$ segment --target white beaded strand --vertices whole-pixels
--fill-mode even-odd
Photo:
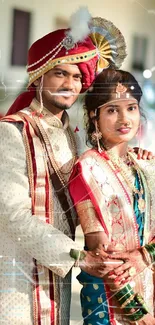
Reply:
[[[63,42],[65,38],[55,47],[55,48],[47,53],[47,54],[37,61],[30,65],[27,65],[27,69],[28,69],[36,65],[42,61],[48,56],[51,54],[60,47],[60,49],[58,49],[58,50],[54,55],[52,58],[54,58],[55,57],[58,52],[59,54],[59,52],[63,46]],[[34,70],[35,71],[38,69]]]

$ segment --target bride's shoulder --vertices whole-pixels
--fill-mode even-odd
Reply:
[[[80,163],[85,162],[90,163],[97,160],[98,154],[97,150],[93,149],[89,149],[83,153],[79,158],[77,162],[78,164],[78,162]]]

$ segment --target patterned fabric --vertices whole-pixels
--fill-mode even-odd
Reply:
[[[144,227],[145,219],[145,214],[140,212],[139,208],[138,207],[138,199],[137,195],[138,197],[137,193],[135,197],[134,195],[134,200],[133,205],[136,218],[138,227],[138,231],[140,243],[141,247],[143,244]],[[135,182],[135,186],[139,191],[140,187],[140,184],[137,173],[136,174]],[[145,197],[144,193],[143,195],[143,199]]]
[[[107,235],[110,242],[116,247],[124,251],[133,250],[148,242],[155,237],[155,232],[153,222],[155,215],[155,207],[153,203],[154,193],[154,188],[153,183],[155,180],[155,172],[153,173],[155,161],[140,162],[140,174],[144,188],[146,204],[146,213],[140,214],[136,200],[133,202],[131,189],[127,185],[119,172],[115,173],[109,160],[107,161],[104,155],[98,153],[94,150],[90,150],[83,154],[74,168],[70,181],[70,193],[73,199],[74,203],[81,207],[84,203],[84,197],[91,199],[94,206],[93,222],[97,216],[100,226],[102,223],[102,229]],[[116,300],[112,298],[112,294],[109,289],[108,285],[104,284],[102,280],[92,277],[82,271],[78,277],[83,286],[81,293],[81,301],[83,309],[84,325],[118,324],[127,325],[128,323],[123,315],[121,315],[120,310],[117,306]],[[134,279],[135,283],[134,291],[141,293],[147,303],[150,312],[153,314],[154,304],[154,300],[153,296],[154,286],[153,273],[151,269],[147,268],[141,274],[137,274]],[[80,198],[80,190],[74,197],[75,185],[77,189],[83,187],[82,191],[82,195]],[[102,292],[104,299],[101,307],[98,300]],[[136,173],[135,184],[139,189],[139,181]],[[138,164],[134,156],[131,155],[133,160]],[[87,213],[85,210],[85,219]],[[142,243],[142,234],[144,239]],[[91,216],[88,213],[88,218]],[[101,312],[102,317],[99,316]]]
[[[81,271],[77,278],[83,287],[82,288],[80,297],[81,299],[82,314],[84,321],[84,325],[110,325],[109,315],[109,311],[105,288],[104,284],[102,279],[91,276],[85,272]],[[137,196],[134,200],[134,210],[137,222],[138,228],[138,232],[140,240],[142,245],[143,241],[144,219],[144,213],[141,213],[138,207]],[[94,219],[94,215],[92,223],[87,221],[89,232],[98,231],[103,231],[103,227],[101,230],[101,224],[99,223],[100,227],[97,226],[98,230],[96,227],[97,220],[94,221],[96,217],[96,213]],[[136,172],[135,182],[135,186],[138,190],[140,185],[137,173]],[[79,214],[79,208],[80,202],[77,207],[78,216]],[[85,210],[85,219],[87,218],[88,212],[87,214]],[[92,227],[94,224],[94,230]],[[91,223],[91,228],[89,227]],[[80,203],[84,203],[83,201]],[[82,221],[82,216],[81,219]]]
[[[53,188],[52,190],[53,196],[52,200],[53,212],[55,216],[53,224],[47,224],[34,215],[32,217],[31,206],[31,196],[27,170],[26,157],[22,134],[23,130],[23,124],[13,122],[13,123],[4,122],[0,124],[0,156],[1,154],[0,167],[1,178],[0,187],[0,292],[0,324],[9,325],[39,325],[39,323],[35,323],[33,317],[34,312],[33,307],[33,274],[35,266],[33,258],[35,258],[40,264],[53,271],[52,276],[54,285],[55,308],[49,297],[42,290],[41,294],[43,303],[41,317],[42,324],[48,325],[47,316],[49,309],[53,312],[52,308],[54,308],[55,320],[57,317],[56,325],[69,325],[70,291],[70,271],[74,262],[69,255],[70,248],[78,248],[76,244],[69,238],[71,235],[67,219],[63,212]],[[51,115],[50,123],[43,119],[43,122],[47,129],[47,131],[52,145],[57,137],[57,144],[63,143],[63,147],[66,153],[66,157],[60,155],[59,150],[54,152],[61,165],[64,164],[64,158],[67,167],[67,161],[70,161],[72,157],[72,151],[67,133],[67,126],[65,130],[62,123],[60,122],[59,128],[52,124],[52,117]],[[38,274],[42,279],[44,286],[46,283],[46,272]],[[35,161],[39,164],[39,156]],[[73,222],[76,223],[75,217]]]
[[[107,302],[106,293],[104,288],[104,284],[102,280],[102,279],[91,276],[85,272],[81,271],[77,278],[83,287],[82,288],[80,296],[81,300],[82,314],[84,321],[84,325],[101,325],[105,324],[106,325],[110,325],[109,318],[109,310]]]
[[[77,213],[80,220],[80,223],[84,234],[90,233],[93,232],[103,231],[103,228],[98,219],[95,212],[94,214],[94,207],[90,199],[86,200],[85,200],[79,203],[76,206]],[[80,189],[82,188],[78,186],[77,186],[77,192],[79,188]],[[85,195],[84,198],[86,197]]]

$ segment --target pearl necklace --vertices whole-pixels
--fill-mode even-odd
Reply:
[[[115,169],[119,170],[119,172],[122,176],[129,187],[131,189],[134,196],[138,195],[138,207],[141,213],[144,213],[146,205],[143,196],[144,193],[141,178],[140,173],[137,165],[131,159],[131,155],[130,157],[127,151],[127,154],[121,157],[120,157],[116,155],[111,151],[109,150],[107,153],[109,157],[111,162],[113,165]],[[138,178],[140,186],[140,190],[139,190],[135,187],[130,174],[129,176],[129,172],[133,174],[137,173]]]

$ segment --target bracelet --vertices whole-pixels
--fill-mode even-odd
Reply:
[[[133,293],[134,295],[134,292],[132,288],[129,283],[127,285],[122,288],[118,291],[117,291],[115,295],[116,299],[120,301],[124,296],[129,294],[131,296]]]
[[[133,322],[138,321],[144,317],[145,315],[141,309],[140,308],[136,310],[137,311],[131,314],[128,314],[127,317],[130,321],[135,321]]]
[[[147,314],[149,312],[145,302],[142,296],[138,293],[135,295],[135,299],[138,304],[139,304],[141,309],[143,309],[144,313]]]
[[[134,299],[135,295],[134,294],[132,295],[122,304],[120,308],[122,309],[126,307],[128,304],[129,306],[129,302],[130,304]]]
[[[79,266],[79,261],[83,260],[86,256],[86,253],[83,251],[78,250],[74,249],[71,249],[70,252],[70,256],[75,259],[75,261],[74,266],[77,267]]]
[[[130,314],[126,314],[126,317],[131,321],[137,321],[143,318],[148,312],[148,310],[145,303],[143,298],[140,294],[136,294],[133,301],[127,305],[126,306],[125,310],[127,311],[127,308],[131,308],[130,309],[134,308],[134,309],[138,308],[134,313]]]
[[[136,321],[131,321],[130,319],[130,322],[136,324],[134,325],[138,325],[138,322]],[[145,315],[139,319],[140,320],[142,320],[145,316]]]
[[[77,257],[77,259],[75,259],[74,267],[79,267],[79,262],[80,256],[80,252],[79,250]]]
[[[119,303],[125,302],[127,298],[128,299],[130,296],[131,298],[131,291],[126,293],[124,295],[118,299]]]
[[[119,303],[120,305],[121,303],[121,306],[129,299],[133,296],[135,295],[133,291],[133,290],[130,291],[125,294],[125,295],[118,299]]]
[[[151,243],[153,244],[147,244],[146,243],[145,248],[149,254],[151,258],[151,261],[152,263],[155,262],[155,243]]]
[[[144,313],[142,314],[146,314],[148,313],[148,309],[143,298],[140,294],[138,294],[138,293],[134,295],[134,299],[129,302],[126,306],[125,309],[127,313],[128,311],[128,310],[133,308],[135,309],[140,308],[140,310]]]
[[[124,307],[125,312],[129,314],[130,310],[135,309],[136,310],[140,308],[139,305],[138,306],[136,299],[135,301],[135,296],[134,294],[134,299],[133,299],[129,302],[128,303],[125,307],[125,309]]]
[[[126,316],[129,320],[137,322],[135,321],[137,321],[144,317],[148,312],[148,310],[145,304],[143,297],[139,294],[135,294],[130,284],[128,283],[127,285],[123,287],[118,291],[115,290],[116,291],[115,296],[117,300],[121,306],[119,307],[122,309],[127,313]],[[132,309],[135,309],[136,311],[134,313],[130,314],[127,312]],[[115,291],[114,290],[110,290],[113,291]]]

